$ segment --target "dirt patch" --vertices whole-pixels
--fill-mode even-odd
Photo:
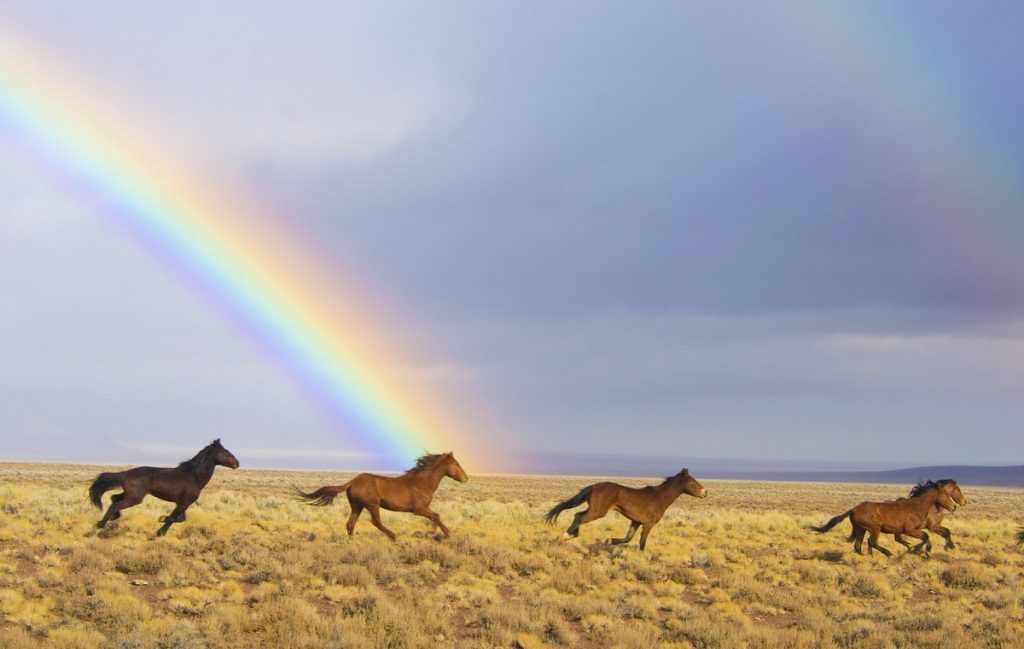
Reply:
[[[33,577],[38,571],[38,566],[35,561],[19,559],[16,565],[16,574],[20,577]]]
[[[132,593],[138,598],[148,605],[154,613],[163,612],[167,610],[166,600],[161,599],[161,595],[164,589],[154,583],[152,575],[138,574],[125,574],[125,579],[129,583]]]
[[[797,624],[799,620],[799,615],[792,613],[785,613],[777,615],[770,615],[758,614],[749,616],[754,623],[760,626],[777,629],[787,628]]]

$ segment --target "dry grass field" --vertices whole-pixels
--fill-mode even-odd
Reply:
[[[186,521],[157,540],[158,519],[173,506],[150,498],[100,534],[93,526],[100,514],[87,503],[86,486],[104,466],[0,464],[0,646],[8,648],[195,647],[794,647],[1024,647],[1024,551],[1013,546],[1013,534],[1024,517],[1024,491],[963,487],[970,503],[946,518],[959,548],[946,552],[938,538],[931,559],[906,554],[887,536],[882,542],[898,556],[856,556],[847,540],[848,522],[822,536],[806,530],[866,499],[883,500],[905,495],[910,485],[799,484],[702,481],[710,492],[705,501],[682,496],[652,533],[646,550],[600,543],[627,530],[627,522],[615,514],[582,528],[579,540],[563,538],[572,512],[563,513],[556,528],[542,524],[542,513],[594,479],[473,476],[466,485],[443,481],[434,506],[452,530],[452,538],[436,540],[426,519],[384,512],[384,520],[400,537],[391,544],[363,517],[352,539],[343,530],[349,507],[342,497],[327,509],[299,505],[289,494],[292,483],[307,489],[345,481],[352,474],[219,469]]]

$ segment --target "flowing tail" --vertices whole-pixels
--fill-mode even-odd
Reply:
[[[317,506],[325,506],[330,505],[338,494],[343,493],[351,486],[351,481],[342,485],[334,486],[325,486],[315,491],[308,493],[302,491],[295,487],[293,489],[300,500],[310,505]]]
[[[835,517],[830,520],[822,526],[810,526],[810,529],[817,532],[822,533],[826,532],[830,530],[852,514],[853,510],[852,509]]]
[[[99,474],[90,487],[89,491],[90,499],[93,505],[99,509],[102,509],[102,497],[105,492],[118,487],[123,487],[124,480],[127,472],[113,473],[108,472]]]
[[[560,502],[545,515],[545,522],[553,525],[561,511],[579,506],[584,502],[588,500],[593,489],[593,485],[581,489],[581,491],[571,498],[565,501]]]

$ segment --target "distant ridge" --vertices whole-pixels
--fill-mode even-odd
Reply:
[[[753,460],[715,458],[548,454],[535,454],[519,458],[522,465],[532,467],[531,473],[564,475],[658,477],[672,474],[685,466],[701,478],[716,479],[767,481],[909,484],[924,480],[953,479],[964,485],[1024,488],[1024,465],[1001,466],[953,465],[919,466],[906,468],[869,466],[840,462]]]
[[[951,465],[949,466],[929,466],[879,471],[711,471],[706,474],[707,478],[777,481],[798,481],[860,483],[907,484],[930,479],[934,480],[952,478],[962,485],[1009,487],[1024,488],[1024,465],[1010,466],[985,466]]]

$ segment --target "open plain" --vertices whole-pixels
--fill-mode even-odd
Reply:
[[[1012,543],[1024,516],[1024,491],[962,486],[970,503],[945,518],[959,547],[948,552],[936,534],[931,558],[905,554],[889,535],[881,543],[897,553],[894,558],[853,554],[848,522],[823,535],[806,530],[862,501],[904,497],[911,486],[701,480],[710,493],[706,500],[681,497],[652,532],[645,553],[631,546],[606,546],[603,540],[624,534],[629,524],[616,514],[582,527],[579,539],[564,538],[572,512],[564,512],[554,528],[543,523],[543,513],[597,478],[478,476],[461,485],[445,479],[432,505],[452,531],[450,539],[437,539],[428,520],[384,511],[384,522],[399,535],[392,544],[363,517],[350,539],[344,529],[349,507],[343,497],[325,509],[301,505],[291,494],[293,484],[306,490],[351,479],[351,473],[219,469],[188,517],[164,538],[154,538],[159,518],[173,506],[150,498],[103,531],[94,529],[101,513],[89,504],[85,489],[98,471],[124,468],[78,465],[0,464],[0,646],[11,648],[196,647],[823,647],[1024,647],[1024,551]],[[656,480],[619,480],[636,487]]]

